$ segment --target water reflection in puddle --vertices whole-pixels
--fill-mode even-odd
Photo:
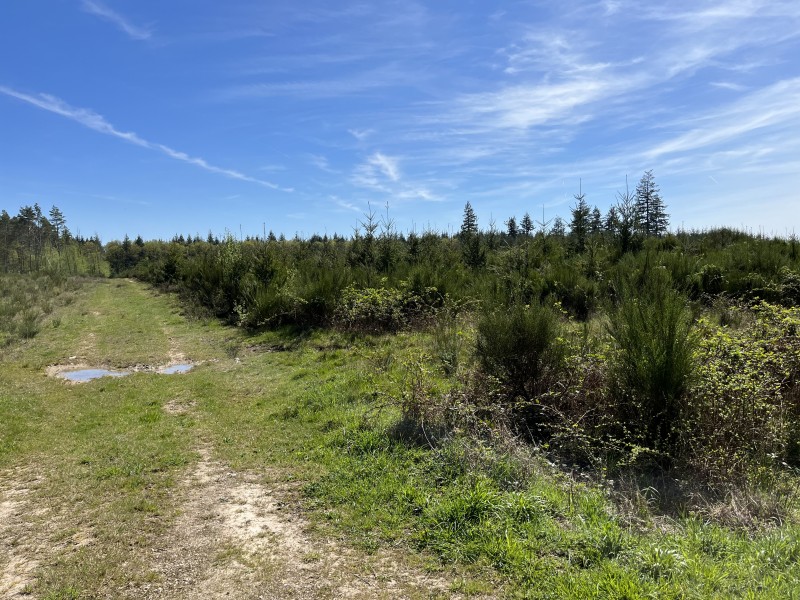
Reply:
[[[178,364],[167,367],[165,367],[159,370],[158,373],[163,374],[176,374],[185,373],[189,371],[194,367],[190,364]]]
[[[69,381],[78,382],[84,382],[99,378],[108,376],[113,377],[122,377],[130,374],[130,372],[124,371],[115,371],[103,369],[84,369],[75,371],[61,373],[60,376]]]
[[[82,370],[64,371],[57,375],[71,382],[85,382],[104,377],[123,377],[131,374],[134,371],[119,371],[104,369],[80,369]],[[159,369],[157,373],[166,375],[186,373],[192,369],[194,365],[190,364],[177,364]]]

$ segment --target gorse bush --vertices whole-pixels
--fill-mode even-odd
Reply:
[[[616,389],[624,408],[621,415],[623,422],[639,435],[646,446],[664,450],[670,450],[675,442],[674,431],[680,425],[684,398],[694,367],[694,352],[697,337],[692,334],[692,315],[685,297],[673,289],[671,277],[664,271],[655,268],[645,279],[621,281],[619,301],[609,314],[609,331],[616,345],[612,368]]]
[[[496,377],[512,396],[519,396],[529,400],[544,390],[544,381],[547,376],[555,373],[561,368],[564,356],[564,347],[560,339],[561,329],[558,316],[553,309],[537,303],[529,305],[513,305],[506,309],[499,309],[485,312],[478,321],[476,351],[481,367],[490,375]]]

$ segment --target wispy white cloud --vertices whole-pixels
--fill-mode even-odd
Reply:
[[[397,182],[400,178],[398,163],[397,159],[390,157],[379,152],[375,152],[367,161],[368,164],[376,168],[386,177],[393,182]]]
[[[325,155],[309,154],[309,160],[311,164],[320,170],[330,174],[336,175],[340,175],[341,171],[331,166],[329,159]]]
[[[759,52],[800,33],[800,4],[778,0],[732,0],[698,3],[678,0],[675,7],[661,8],[620,1],[590,3],[572,2],[571,18],[531,24],[494,54],[505,62],[498,67],[508,78],[497,78],[483,91],[460,92],[435,104],[416,129],[406,127],[402,135],[410,142],[426,135],[432,147],[417,152],[435,156],[447,166],[473,164],[483,169],[499,160],[513,178],[521,155],[526,159],[564,151],[588,129],[602,123],[605,132],[663,140],[649,147],[651,158],[675,144],[675,148],[706,143],[691,124],[676,124],[675,114],[698,114],[686,108],[692,101],[677,102],[668,95],[702,72],[737,71],[737,77],[703,83],[731,91],[734,101],[749,90],[757,89],[741,71],[746,58],[750,71],[776,64],[779,54]],[[742,124],[731,123],[728,132],[754,130],[792,110],[787,106],[765,115],[752,114]],[[633,27],[642,34],[635,45],[609,44],[618,26],[626,34]],[[689,132],[681,139],[665,140],[655,131],[667,125],[674,131]],[[606,29],[600,31],[588,19],[596,19],[604,13],[617,13]]]
[[[732,82],[722,81],[717,82],[710,82],[711,86],[716,88],[728,90],[736,92],[741,92],[745,91],[749,88],[744,85]]]
[[[476,132],[487,129],[502,128],[522,130],[534,127],[567,123],[576,124],[588,119],[590,115],[576,110],[619,93],[621,87],[627,88],[628,84],[612,79],[579,78],[569,82],[522,85],[508,87],[495,91],[464,95],[456,100],[454,110],[449,119],[471,128]]]
[[[438,201],[442,199],[422,183],[414,181],[408,181],[403,178],[400,171],[398,159],[380,152],[374,152],[356,167],[350,179],[351,183],[357,187],[367,189],[373,192],[378,192],[396,200],[409,200]]]
[[[131,23],[123,16],[110,8],[98,0],[82,0],[81,5],[84,11],[106,20],[114,24],[131,38],[135,40],[149,40],[152,36],[152,31],[148,28],[140,27]]]
[[[800,94],[800,77],[779,82],[744,97],[721,111],[716,111],[705,118],[706,123],[658,145],[646,152],[645,156],[652,159],[671,154],[682,153],[705,147],[728,142],[760,129],[776,125],[785,125],[788,121],[800,126],[800,103],[796,102]]]
[[[700,3],[693,0],[665,4],[657,4],[645,5],[641,10],[641,16],[648,19],[677,23],[683,27],[683,31],[696,31],[713,27],[723,27],[730,24],[737,24],[743,20],[782,18],[800,18],[800,7],[792,0],[715,0]]]
[[[504,72],[508,74],[515,74],[527,72],[546,74],[550,76],[562,77],[572,75],[601,74],[609,67],[608,63],[591,61],[585,57],[587,46],[593,46],[593,41],[584,38],[576,45],[576,34],[570,31],[544,30],[535,29],[528,32],[521,40],[503,48],[498,53],[508,62]]]
[[[604,16],[609,16],[613,15],[617,13],[621,10],[622,6],[622,2],[615,0],[602,0],[601,4],[604,10]]]
[[[386,64],[377,68],[361,70],[336,77],[297,79],[259,83],[236,84],[216,91],[213,95],[213,99],[223,101],[242,100],[277,97],[295,97],[304,101],[330,98],[347,97],[369,94],[377,94],[390,88],[416,85],[424,79],[424,74],[414,73],[397,64]]]
[[[347,131],[356,139],[361,142],[365,141],[368,138],[375,132],[371,129],[348,129]]]
[[[236,170],[219,167],[209,163],[205,159],[192,156],[162,144],[151,142],[132,132],[126,132],[118,130],[102,116],[88,109],[73,107],[57,97],[47,94],[41,94],[34,96],[0,85],[0,93],[20,100],[41,109],[69,119],[97,132],[117,138],[146,149],[157,151],[169,157],[198,167],[210,172],[230,178],[257,184],[272,189],[291,192],[292,188],[283,188],[271,182],[246,175]]]
[[[340,208],[345,210],[355,212],[361,214],[364,209],[351,202],[342,199],[334,195],[329,198],[334,202],[334,204]]]

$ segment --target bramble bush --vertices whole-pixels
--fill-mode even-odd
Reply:
[[[741,328],[718,327],[703,317],[698,324],[702,339],[696,352],[697,374],[689,390],[681,433],[681,450],[691,464],[716,481],[737,479],[746,474],[753,465],[800,465],[800,341],[800,308],[784,308],[761,301],[748,311],[750,317]]]
[[[440,295],[436,289],[431,287],[418,291],[412,289],[404,282],[397,287],[360,288],[350,285],[343,290],[338,304],[334,312],[334,324],[346,330],[372,333],[395,332],[424,321],[432,321],[438,309],[444,305],[446,298]]]

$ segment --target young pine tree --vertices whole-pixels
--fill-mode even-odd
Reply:
[[[467,202],[464,209],[464,215],[459,236],[462,249],[462,254],[466,265],[472,269],[476,269],[480,267],[485,263],[486,257],[486,251],[484,247],[479,233],[478,226],[477,217],[469,202]]]
[[[637,230],[645,236],[661,236],[667,231],[669,220],[664,202],[661,198],[659,189],[655,181],[652,169],[644,173],[637,186],[635,196],[636,222]]]
[[[585,251],[590,225],[589,219],[591,210],[586,202],[584,193],[579,188],[579,193],[575,195],[576,205],[571,209],[572,217],[570,224],[570,233],[575,251],[580,254]]]
[[[462,237],[465,236],[478,233],[478,226],[477,217],[469,201],[464,206],[464,213],[460,233]]]
[[[519,229],[515,217],[511,216],[505,223],[507,228],[506,232],[508,237],[513,241],[517,237],[519,233]]]
[[[520,222],[520,227],[523,234],[527,237],[531,236],[534,229],[534,225],[533,221],[527,211]]]

